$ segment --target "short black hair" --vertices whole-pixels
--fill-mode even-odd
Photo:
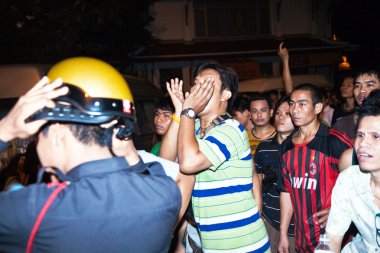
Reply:
[[[272,109],[272,104],[269,98],[269,97],[262,93],[255,93],[257,94],[253,94],[250,99],[250,103],[248,104],[250,104],[254,101],[263,100],[267,102],[269,109]]]
[[[274,113],[276,113],[279,107],[284,103],[288,103],[290,99],[290,96],[288,95],[285,96],[280,98],[276,103],[274,109]]]
[[[304,83],[295,87],[292,92],[299,90],[309,91],[311,94],[312,101],[314,106],[319,103],[323,103],[323,94],[321,90],[314,85],[309,83]]]
[[[172,111],[170,112],[174,113],[175,109],[171,99],[168,97],[164,97],[158,101],[156,105],[156,109],[161,109],[167,111]]]
[[[98,125],[84,124],[75,124],[65,123],[69,128],[69,129],[77,140],[86,145],[98,145],[102,147],[106,146],[111,147],[112,145],[112,140],[114,127],[113,126],[106,128]],[[49,130],[49,126],[54,122],[48,123],[41,129],[42,133],[46,136]]]
[[[244,112],[246,110],[250,111],[250,106],[249,99],[245,97],[241,96],[237,96],[234,102],[232,107],[233,111]]]
[[[362,105],[357,107],[356,111],[358,115],[357,127],[363,118],[369,116],[380,116],[380,89],[375,89],[377,90],[372,90],[365,100],[364,100]]]
[[[365,69],[361,70],[358,70],[354,75],[354,85],[357,79],[358,78],[364,75],[368,75],[371,76],[373,75],[380,83],[380,75],[379,71],[378,71],[374,69]]]
[[[234,102],[237,95],[239,82],[238,77],[235,71],[231,68],[223,66],[217,63],[212,62],[208,62],[201,65],[197,67],[193,73],[193,80],[204,71],[208,69],[210,69],[216,71],[219,75],[221,82],[222,86],[221,87],[221,91],[228,90],[231,92],[231,96],[229,100],[227,102],[227,111],[231,113],[232,111],[232,106]]]

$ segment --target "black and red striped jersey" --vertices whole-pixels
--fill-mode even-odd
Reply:
[[[283,191],[289,192],[294,210],[294,219],[295,229],[294,233],[296,248],[297,252],[313,252],[315,247],[318,245],[320,233],[324,233],[319,226],[315,224],[316,218],[313,218],[313,214],[326,208],[330,207],[332,190],[334,186],[339,173],[338,164],[340,156],[342,152],[353,146],[351,139],[345,134],[329,128],[321,123],[318,131],[313,139],[309,143],[297,144],[293,143],[292,138],[294,133],[285,140],[281,145],[282,157],[282,178],[281,187]]]

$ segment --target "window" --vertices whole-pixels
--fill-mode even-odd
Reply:
[[[196,37],[201,38],[206,38],[229,37],[233,36],[240,37],[247,37],[259,35],[270,35],[269,1],[265,0],[236,0],[232,1],[228,0],[221,0],[217,1],[209,0],[194,0],[194,10],[196,33]]]

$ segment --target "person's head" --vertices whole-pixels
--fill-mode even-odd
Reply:
[[[340,95],[343,99],[347,99],[355,97],[354,96],[354,80],[352,76],[346,76],[341,83],[340,88]]]
[[[323,107],[323,95],[320,89],[315,86],[311,84],[306,83],[295,87],[292,92],[290,96],[289,104],[289,108],[292,119],[295,126],[302,126],[307,125],[317,119],[318,115],[322,111]]]
[[[292,120],[290,116],[289,107],[289,96],[285,96],[281,98],[277,101],[277,102],[274,109],[274,124],[277,132],[281,134],[291,133],[294,130],[294,126]]]
[[[233,104],[232,109],[233,116],[239,123],[245,127],[249,122],[251,119],[250,120],[249,105],[249,101],[247,98],[240,96],[238,96],[235,100]]]
[[[267,93],[269,94],[269,98],[272,104],[273,107],[276,104],[280,97],[279,94],[280,93],[276,90],[271,90]]]
[[[333,96],[334,97],[332,90],[331,91],[330,87],[324,87],[322,91],[323,97],[323,101],[324,107],[329,106],[333,106],[335,103]]]
[[[216,63],[206,63],[201,65],[194,71],[193,75],[194,83],[201,83],[204,79],[209,78],[214,78],[214,89],[213,94],[210,100],[203,111],[199,113],[200,116],[205,115],[211,111],[221,108],[231,113],[232,111],[232,105],[236,97],[238,89],[238,78],[236,73],[230,68],[222,66]]]
[[[380,74],[379,72],[375,70],[369,69],[370,70],[359,71],[355,74],[354,79],[354,96],[356,101],[358,105],[362,105],[363,101],[369,94],[372,90],[380,88]]]
[[[250,111],[251,119],[255,127],[263,127],[269,125],[270,123],[271,118],[273,114],[273,110],[271,105],[272,105],[268,97],[262,94],[256,94],[251,97],[250,104]]]
[[[371,172],[375,172],[380,171],[380,103],[380,90],[373,90],[370,94],[364,101],[361,107],[357,108],[358,118],[358,124],[356,137],[355,142],[355,148],[360,168],[365,171]]]
[[[66,156],[69,147],[72,150],[76,150],[76,143],[80,143],[81,145],[89,147],[96,146],[108,149],[112,144],[113,127],[103,127],[96,125],[77,124],[71,123],[67,124],[59,123],[47,123],[38,134],[37,150],[40,161],[43,166],[51,166],[59,168],[64,172],[68,172],[67,162],[71,159]]]
[[[33,115],[33,120],[42,119],[47,120],[47,124],[41,129],[38,135],[37,151],[43,166],[51,166],[60,168],[65,172],[71,168],[66,166],[72,157],[67,158],[67,152],[79,148],[85,147],[85,151],[91,148],[99,148],[99,156],[111,155],[110,150],[112,142],[112,135],[115,127],[119,123],[124,126],[118,133],[118,138],[128,138],[132,133],[132,125],[135,118],[134,113],[133,99],[127,83],[121,74],[114,68],[110,65],[104,62],[93,58],[83,57],[75,57],[60,62],[53,66],[48,74],[49,80],[54,80],[59,77],[62,78],[64,84],[69,88],[69,92],[65,95],[55,99],[56,103],[54,109],[46,108]],[[96,153],[91,156],[96,158]]]
[[[157,104],[154,119],[154,123],[156,131],[157,134],[161,135],[165,135],[172,121],[172,115],[174,112],[174,106],[170,98],[166,97],[162,98]]]
[[[17,151],[16,146],[14,142],[11,142],[11,144],[7,149],[0,153],[0,172],[4,170],[6,168],[11,164],[13,160],[15,160],[18,154]]]

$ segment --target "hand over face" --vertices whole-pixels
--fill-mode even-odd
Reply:
[[[193,108],[197,114],[204,110],[204,109],[213,95],[214,87],[214,79],[212,78],[205,78],[202,82],[198,83],[195,84],[190,93],[186,98],[183,104],[183,109],[189,108]]]

